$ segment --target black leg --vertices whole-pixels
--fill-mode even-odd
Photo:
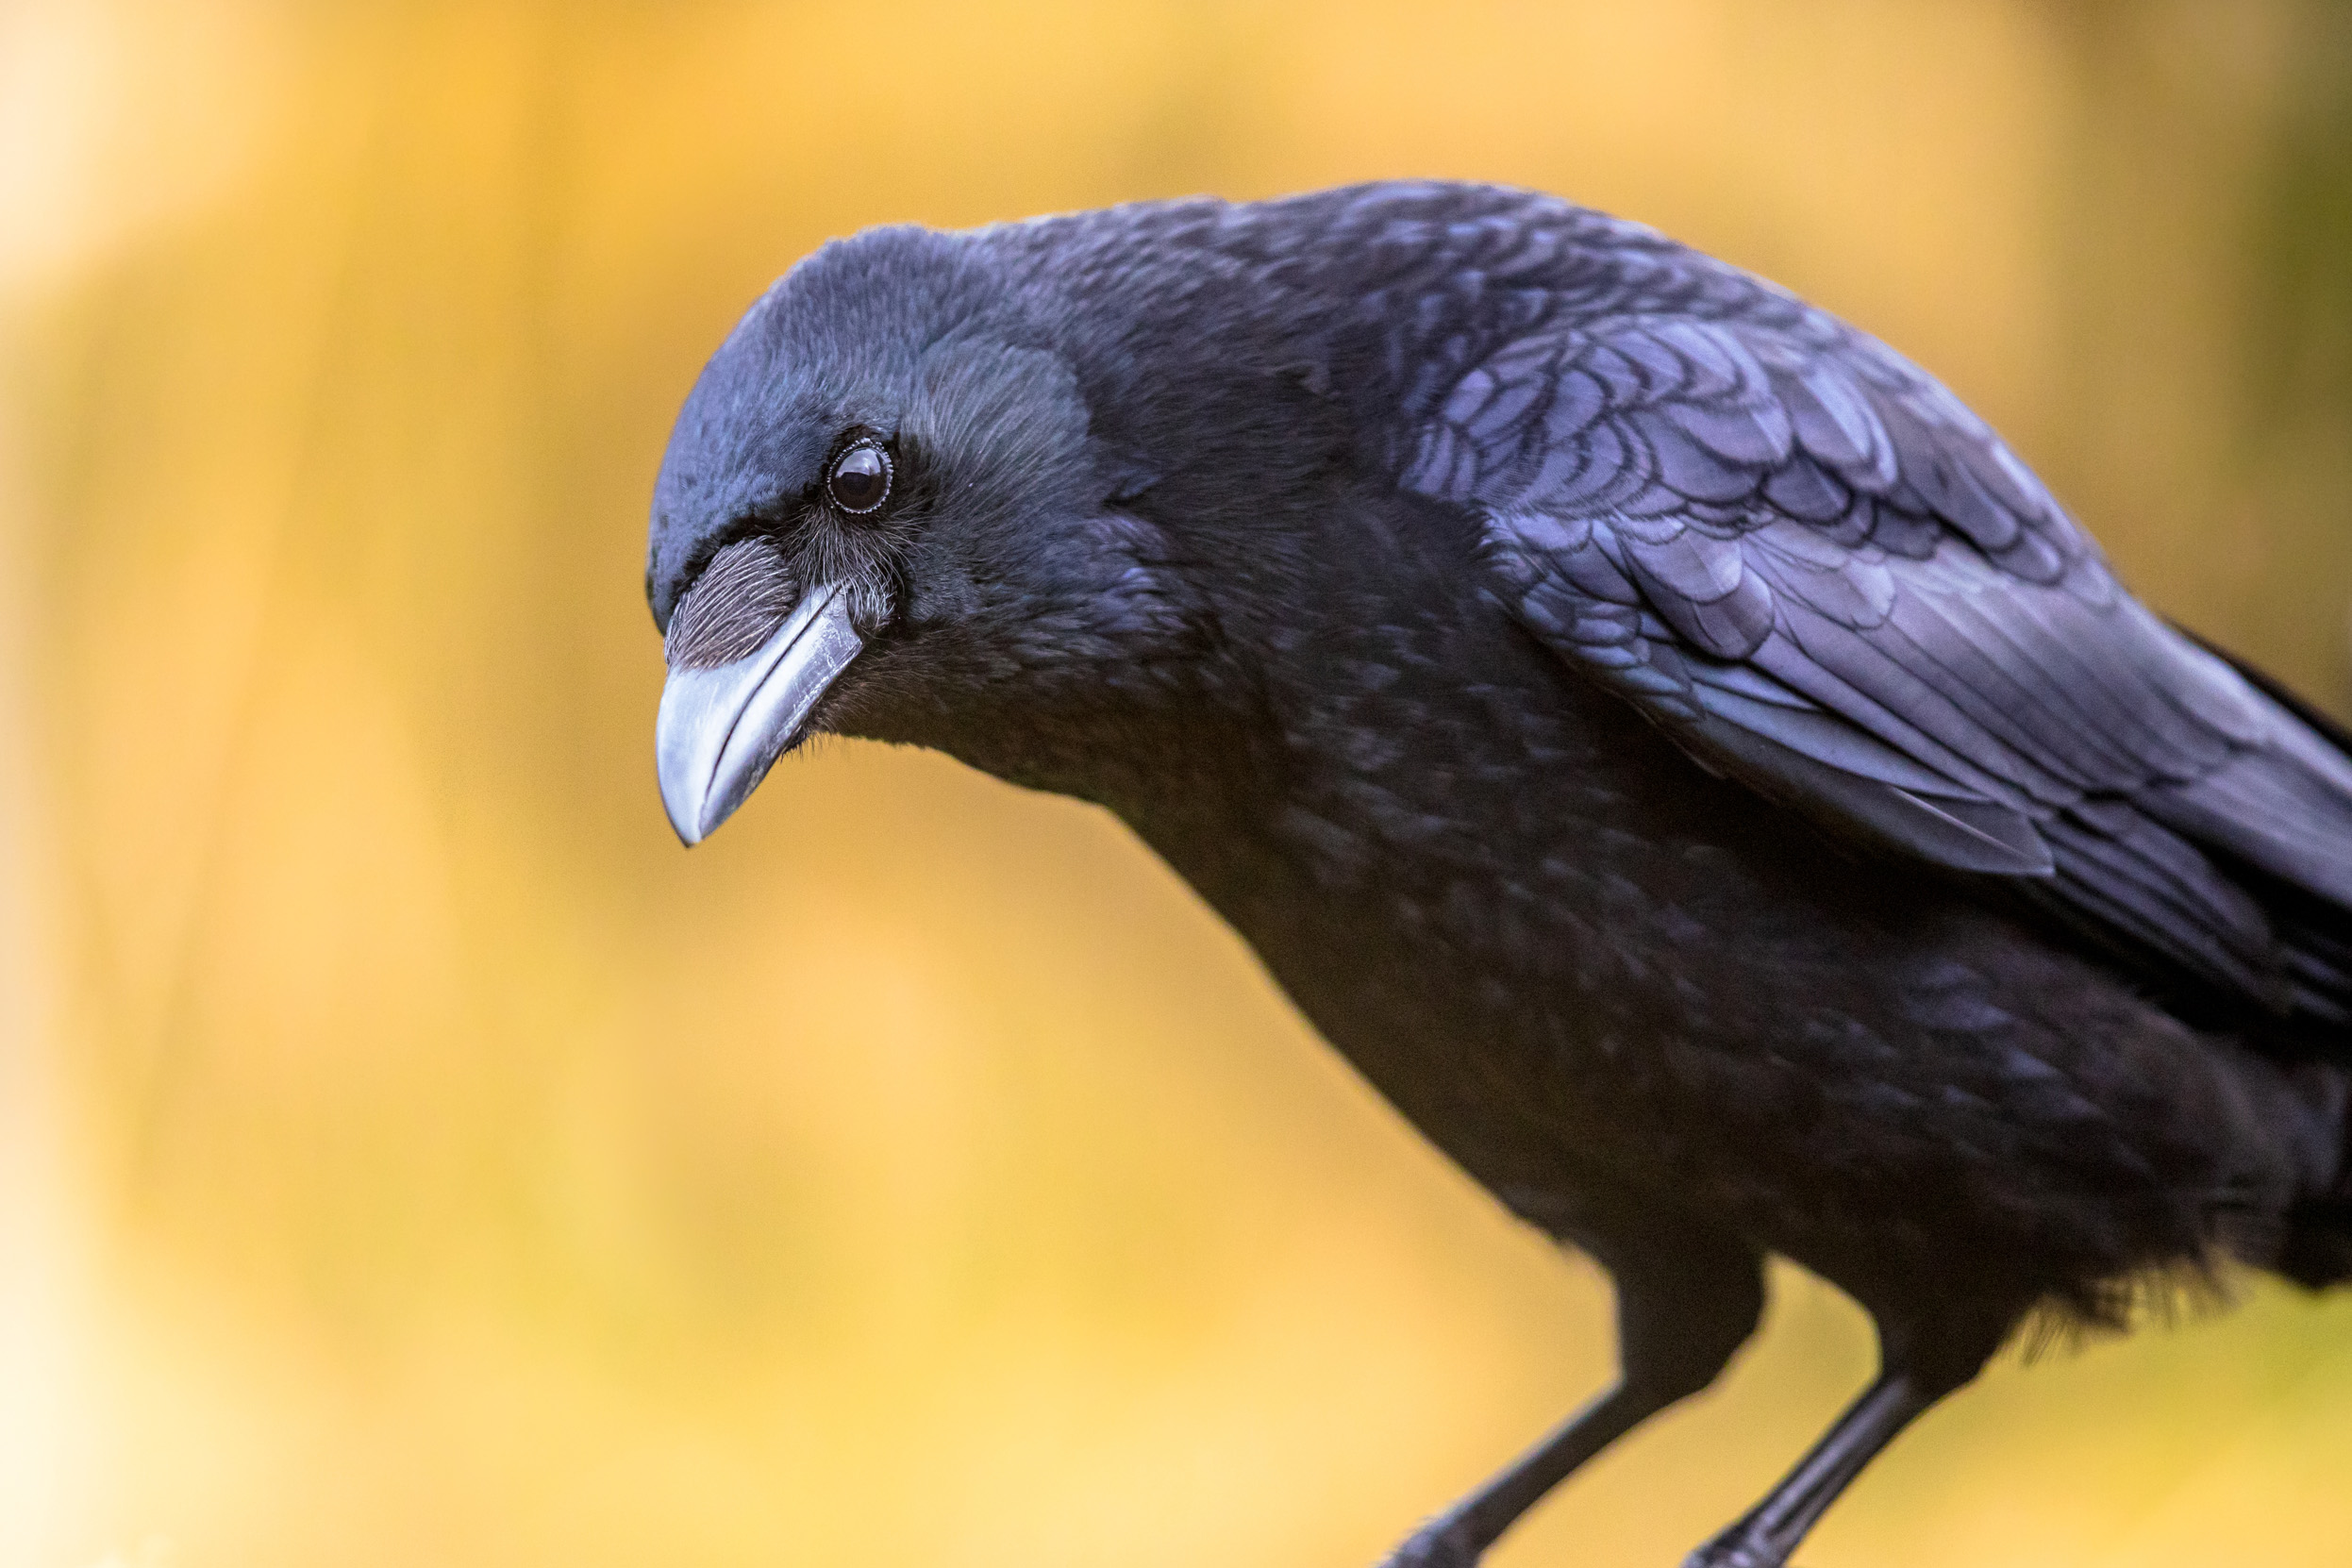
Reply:
[[[1583,1218],[1550,1227],[1575,1241],[1612,1273],[1616,1296],[1620,1371],[1618,1381],[1490,1481],[1419,1529],[1390,1557],[1382,1568],[1469,1568],[1513,1523],[1571,1472],[1650,1416],[1708,1386],[1755,1329],[1763,1306],[1761,1262],[1743,1243],[1708,1228],[1632,1225],[1605,1237]]]
[[[1945,1395],[1971,1380],[2004,1339],[2012,1319],[1938,1327],[1933,1333],[1894,1336],[1880,1326],[1882,1372],[1793,1471],[1754,1510],[1689,1557],[1684,1568],[1781,1568],[1811,1526],[1870,1461],[1910,1424]]]

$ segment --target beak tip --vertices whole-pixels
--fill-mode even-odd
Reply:
[[[667,821],[683,847],[692,848],[706,840],[732,816],[742,800],[728,798],[724,793],[697,792],[690,787],[673,789],[673,780],[663,779],[662,803]]]
[[[705,802],[689,802],[685,810],[664,795],[664,809],[669,824],[684,847],[692,848],[703,841],[718,824],[705,819],[708,815]]]

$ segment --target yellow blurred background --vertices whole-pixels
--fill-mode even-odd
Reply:
[[[1364,1565],[1600,1382],[1611,1358],[1602,1282],[1503,1219],[1315,1043],[1229,934],[1109,818],[914,754],[837,743],[785,767],[711,846],[680,852],[653,792],[649,729],[662,666],[639,588],[644,505],[671,417],[703,359],[762,286],[825,238],[892,219],[956,225],[1195,190],[1243,197],[1408,174],[1523,182],[1640,218],[1792,284],[1931,366],[2010,434],[2153,601],[2344,709],[2352,680],[2352,7],[2290,0],[1366,5],[909,6],[0,2],[0,1564],[50,1568],[846,1563],[934,1568]],[[1818,1532],[1810,1565],[2315,1565],[2352,1562],[2352,1294],[2319,1303],[2255,1284],[2241,1309],[1993,1374],[1904,1441]],[[1863,1324],[1831,1293],[1783,1272],[1767,1334],[1721,1390],[1597,1463],[1508,1543],[1495,1563],[1671,1564],[1775,1477],[1868,1369]]]

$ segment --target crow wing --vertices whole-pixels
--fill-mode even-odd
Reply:
[[[1479,516],[1498,593],[1527,628],[1573,667],[1635,705],[1702,763],[1842,831],[1940,867],[2006,878],[2099,938],[2281,1013],[2352,1021],[2352,759],[2325,735],[2125,592],[2093,545],[1991,430],[1943,387],[1877,342],[1726,267],[1696,288],[1712,309],[1580,312],[1514,305],[1525,327],[1446,337],[1399,433],[1395,460],[1407,488],[1470,507]]]

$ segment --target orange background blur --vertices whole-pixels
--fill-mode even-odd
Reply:
[[[2352,686],[2352,8],[2322,3],[1795,3],[806,6],[0,2],[0,1563],[45,1568],[728,1564],[1367,1568],[1417,1517],[1479,1478],[1607,1376],[1607,1293],[1448,1170],[1309,1036],[1231,937],[1111,820],[921,755],[836,743],[782,769],[711,846],[681,853],[655,800],[649,742],[662,664],[640,592],[642,512],[670,419],[702,360],[761,287],[825,238],[891,219],[955,225],[1194,190],[1248,197],[1363,177],[1431,174],[1533,184],[1642,219],[1786,281],[1926,362],[2010,434],[2152,600],[2343,709]],[[2352,1293],[2320,1304],[2255,1285],[2243,1310],[1992,1375],[1903,1442],[1821,1528],[1808,1564],[2319,1565],[2352,1561]],[[1672,1563],[1774,1478],[1868,1370],[1862,1322],[1832,1293],[1783,1272],[1769,1328],[1722,1390],[1595,1464],[1496,1555],[1497,1565]]]

